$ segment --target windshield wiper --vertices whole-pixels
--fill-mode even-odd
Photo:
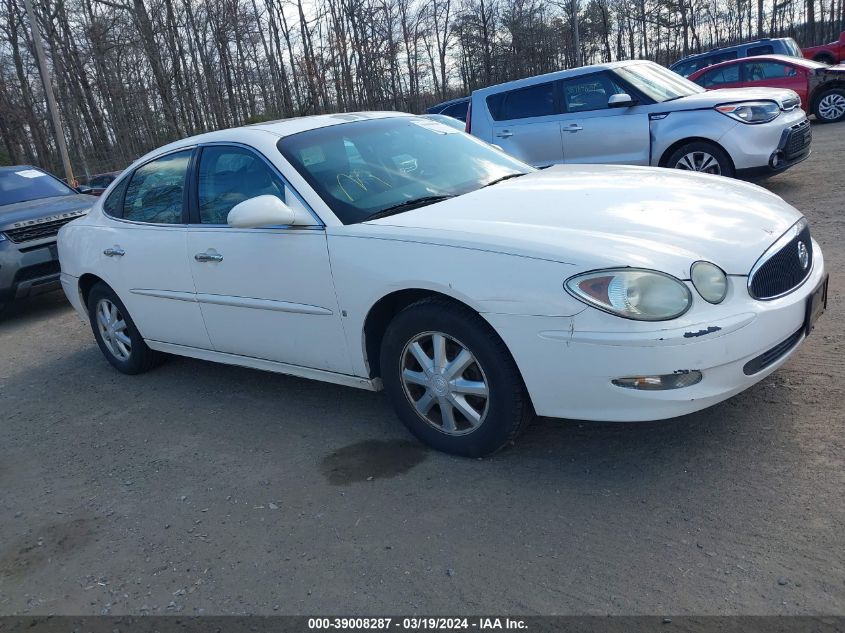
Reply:
[[[431,195],[404,201],[381,210],[366,217],[363,221],[367,221],[385,217],[424,206],[455,197],[452,195]]]
[[[482,186],[482,188],[491,186],[503,181],[513,178],[521,176],[526,175],[527,172],[517,172],[500,177],[493,180],[489,182]]]

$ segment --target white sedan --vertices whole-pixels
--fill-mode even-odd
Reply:
[[[417,437],[440,450],[471,457],[491,453],[513,439],[531,415],[624,422],[668,418],[706,408],[749,387],[782,365],[804,340],[825,305],[827,280],[822,254],[800,212],[762,188],[716,176],[626,166],[558,166],[539,172],[482,142],[437,121],[392,112],[317,116],[214,132],[175,142],[143,157],[123,173],[87,215],[61,229],[58,243],[64,289],[73,306],[89,322],[102,353],[115,368],[130,375],[153,368],[166,353],[256,368],[373,390],[384,388],[400,418]]]

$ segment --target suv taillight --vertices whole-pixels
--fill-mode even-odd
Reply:
[[[472,102],[470,101],[467,112],[465,130],[466,133],[471,133],[471,124],[472,106]]]

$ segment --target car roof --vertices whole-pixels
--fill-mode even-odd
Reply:
[[[701,68],[690,74],[690,78],[700,76],[705,73],[719,68],[726,67],[740,63],[750,63],[764,61],[780,62],[808,68],[816,68],[824,65],[810,60],[785,55],[775,54],[769,54],[728,60]]]
[[[781,38],[765,38],[733,45],[713,48],[707,51],[686,56],[672,64],[673,67],[683,62],[704,58],[716,53],[728,51],[748,46],[753,46],[773,42],[785,41],[792,38],[783,37]]]
[[[276,120],[209,132],[181,139],[155,149],[136,160],[133,165],[168,152],[204,143],[221,142],[243,142],[245,131],[256,131],[266,133],[280,138],[311,130],[355,121],[396,117],[406,117],[417,116],[406,113],[389,111],[381,112],[358,112],[315,115]]]
[[[539,84],[566,78],[574,77],[599,71],[634,65],[657,65],[649,60],[622,60],[562,70],[503,83],[475,90],[472,95],[486,95],[512,89]]]
[[[43,171],[41,168],[32,165],[24,164],[22,165],[0,166],[0,172],[17,171],[25,169],[37,169]]]
[[[435,108],[448,107],[448,106],[467,101],[472,97],[466,96],[452,99],[442,102],[433,105],[428,108],[429,110]]]

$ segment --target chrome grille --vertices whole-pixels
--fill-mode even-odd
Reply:
[[[813,250],[809,227],[803,218],[777,241],[757,262],[749,275],[748,288],[752,298],[763,300],[773,299],[788,293],[802,283],[811,273],[813,261]]]
[[[57,235],[60,227],[79,216],[73,216],[47,222],[27,225],[22,227],[3,230],[4,234],[13,242],[20,243],[48,238]]]

